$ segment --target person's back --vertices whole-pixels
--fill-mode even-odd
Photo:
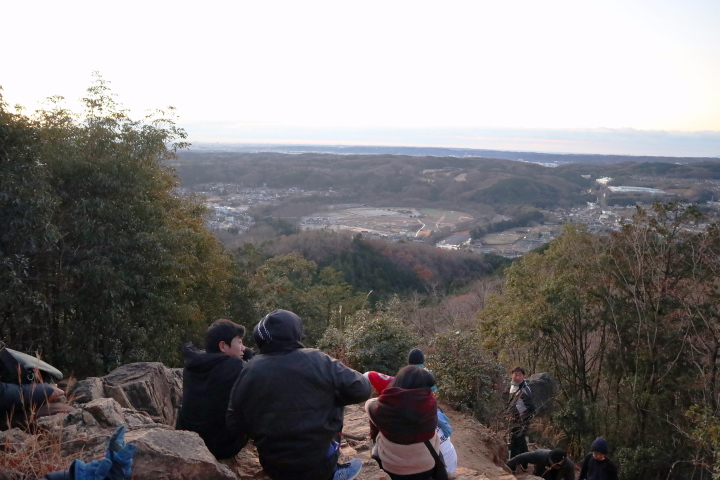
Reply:
[[[284,310],[276,310],[267,316],[255,327],[254,336],[260,351],[241,373],[233,389],[227,415],[228,427],[237,434],[247,434],[257,447],[261,464],[270,477],[276,480],[330,480],[336,469],[339,452],[333,442],[341,431],[343,423],[343,406],[363,401],[370,396],[370,383],[358,373],[319,350],[306,348],[299,342],[302,335],[302,321],[296,314]]]
[[[193,431],[199,434],[212,454],[218,458],[230,458],[237,454],[247,442],[247,437],[234,435],[226,427],[226,413],[232,387],[246,364],[242,357],[251,353],[242,346],[243,327],[225,319],[214,322],[209,328],[206,337],[206,351],[201,351],[191,344],[186,344],[183,348],[185,359],[185,367],[183,371],[183,401],[176,427],[177,429]]]
[[[511,471],[518,465],[523,464],[533,464],[534,468],[533,475],[540,477],[546,480],[575,480],[575,468],[574,464],[567,456],[566,451],[559,449],[550,450],[546,449],[539,449],[532,452],[523,453],[510,459],[507,464]]]
[[[438,464],[435,458],[440,452],[440,436],[437,432],[438,416],[437,403],[431,388],[435,383],[434,375],[417,365],[409,365],[402,368],[390,384],[383,390],[378,398],[366,401],[365,408],[370,420],[371,435],[375,443],[373,455],[378,461],[382,469],[394,480],[410,479],[419,480],[434,478],[438,475],[445,474],[439,478],[447,478],[447,472],[435,470]]]

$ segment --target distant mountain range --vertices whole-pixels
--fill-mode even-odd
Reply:
[[[292,154],[311,153],[322,153],[346,155],[397,155],[468,158],[475,157],[520,161],[550,165],[555,164],[560,165],[572,163],[585,164],[605,164],[629,162],[657,162],[679,164],[713,161],[718,161],[720,156],[712,157],[633,156],[629,155],[621,155],[558,153],[548,153],[459,148],[394,146],[323,145],[246,144],[240,143],[223,143],[195,142],[190,149],[200,152],[236,152],[253,153],[268,152]]]

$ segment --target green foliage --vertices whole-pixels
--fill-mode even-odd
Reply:
[[[437,378],[440,396],[458,408],[466,409],[473,412],[480,421],[486,423],[501,416],[499,409],[502,404],[495,387],[505,375],[505,369],[490,351],[483,349],[481,337],[477,331],[451,332],[437,335],[431,344],[432,354],[426,362]]]
[[[319,269],[316,263],[308,260],[298,253],[292,253],[267,259],[250,278],[248,287],[255,294],[253,310],[264,314],[279,308],[293,311],[303,319],[304,327],[304,342],[309,346],[314,346],[330,324],[333,312],[339,309],[348,313],[353,312],[358,309],[364,300],[363,296],[354,294],[350,286],[344,282],[339,274],[329,267]]]
[[[710,408],[694,405],[685,413],[691,422],[693,427],[691,433],[693,439],[699,447],[699,459],[698,463],[704,468],[712,472],[712,479],[716,480],[720,479],[720,417],[717,411]]]
[[[403,323],[401,319],[392,314],[391,306],[374,314],[367,310],[360,310],[348,319],[344,327],[344,333],[346,337],[346,353],[349,363],[359,371],[376,371],[394,375],[402,366],[406,365],[408,352],[417,345],[417,339],[413,331]],[[325,344],[332,344],[329,336]]]
[[[672,473],[671,478],[691,478],[683,465],[695,464],[699,450],[689,441],[690,421],[682,412],[694,405],[716,412],[720,389],[716,355],[720,348],[720,332],[717,285],[720,280],[720,226],[715,224],[699,229],[700,213],[694,208],[674,203],[654,205],[652,212],[639,209],[631,222],[607,238],[588,234],[583,227],[566,226],[564,234],[541,254],[529,253],[507,269],[505,289],[480,314],[480,327],[486,346],[499,349],[502,359],[529,367],[530,371],[546,371],[559,381],[559,410],[550,421],[553,427],[562,431],[571,449],[578,451],[599,434],[615,439],[626,451],[631,464],[632,451],[655,462],[656,469],[647,474],[627,468],[624,479],[652,479]],[[658,450],[679,461],[671,472],[671,462],[655,457]]]
[[[0,317],[0,335],[12,347],[32,351],[42,348],[44,358],[73,374],[99,374],[127,361],[154,360],[176,365],[181,341],[198,336],[208,322],[224,313],[231,285],[232,259],[224,254],[218,241],[204,228],[204,207],[200,199],[179,197],[174,191],[177,178],[165,162],[175,157],[175,149],[183,147],[184,132],[175,126],[172,112],[157,112],[142,121],[131,120],[115,101],[105,81],[98,77],[84,101],[86,110],[79,115],[63,109],[59,98],[53,98],[52,109],[38,111],[33,117],[8,112],[6,104],[0,102],[0,161],[3,209],[0,214]]]

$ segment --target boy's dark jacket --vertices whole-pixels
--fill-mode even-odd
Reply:
[[[341,431],[343,423],[343,406],[360,402],[369,398],[371,391],[370,382],[360,374],[319,350],[306,348],[300,343],[303,328],[301,319],[291,311],[278,310],[265,317],[255,328],[253,334],[260,351],[242,371],[232,391],[227,417],[228,429],[239,434],[246,434],[253,439],[263,468],[275,479],[324,478],[331,477],[338,453],[330,454],[331,443]]]
[[[235,456],[247,442],[247,437],[234,435],[226,428],[225,419],[231,391],[234,384],[247,362],[240,358],[230,356],[223,353],[207,353],[197,349],[193,344],[185,344],[183,348],[185,359],[185,367],[183,373],[183,401],[176,425],[177,429],[193,431],[199,434],[212,454],[218,458],[229,458]]]
[[[608,457],[601,461],[595,459],[592,453],[589,453],[584,459],[579,478],[579,480],[618,480],[617,467]]]

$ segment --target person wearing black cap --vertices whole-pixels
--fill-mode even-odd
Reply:
[[[523,453],[512,458],[506,463],[512,472],[518,465],[527,464],[533,464],[534,468],[533,475],[548,480],[575,480],[575,468],[574,464],[567,456],[566,451],[559,449],[550,450],[544,449],[540,449],[532,452]]]
[[[227,415],[227,427],[239,437],[246,434],[254,440],[262,467],[273,480],[350,480],[358,475],[363,462],[357,459],[338,465],[338,434],[342,431],[344,406],[361,402],[369,398],[371,393],[371,383],[360,374],[319,350],[304,347],[301,342],[304,324],[299,316],[287,310],[275,310],[262,319],[254,328],[253,335],[260,351],[240,374],[232,390]]]
[[[193,431],[199,434],[212,454],[218,459],[234,457],[247,444],[247,438],[233,434],[226,428],[225,417],[232,387],[246,364],[254,353],[243,345],[242,339],[246,328],[227,319],[219,319],[212,323],[206,332],[205,351],[201,351],[191,343],[185,344],[183,350],[185,361],[183,372],[183,401],[176,424],[176,429]]]
[[[583,462],[579,478],[579,480],[618,480],[617,466],[608,458],[608,453],[609,449],[606,440],[602,437],[597,437],[591,445],[591,453],[586,456]]]

